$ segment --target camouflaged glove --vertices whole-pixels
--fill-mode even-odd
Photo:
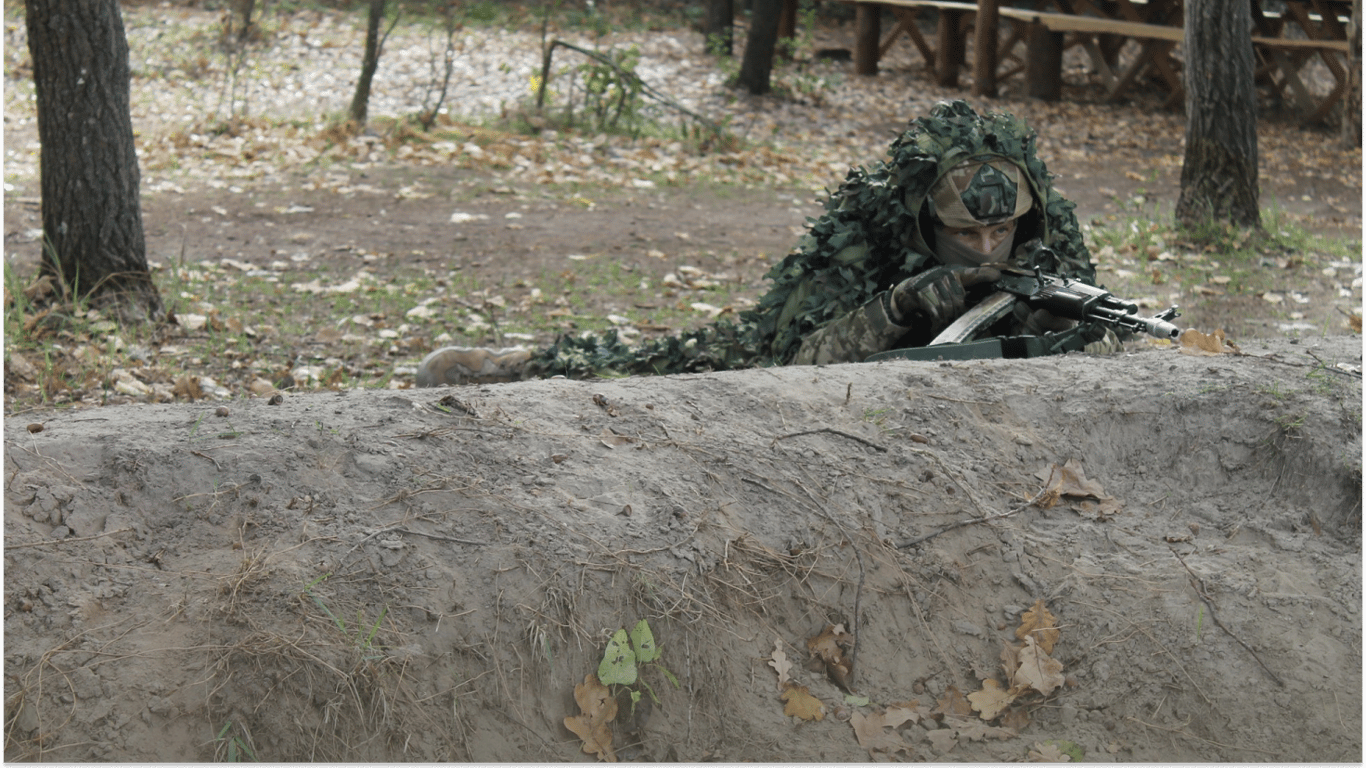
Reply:
[[[966,288],[984,282],[993,282],[1001,277],[999,270],[990,267],[956,270],[945,267],[937,267],[902,281],[889,292],[889,314],[892,320],[907,326],[921,317],[928,322],[932,333],[937,333],[966,311]]]
[[[1075,321],[1054,315],[1046,309],[1032,309],[1023,301],[1018,301],[1011,312],[1016,322],[1012,330],[1017,335],[1042,335],[1049,332],[1058,332],[1067,330],[1075,326]]]
[[[1083,350],[1086,354],[1101,355],[1117,354],[1124,351],[1123,343],[1112,329],[1105,327],[1103,337],[1095,341],[1090,342],[1084,345]]]

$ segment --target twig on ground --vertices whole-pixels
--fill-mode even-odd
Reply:
[[[1262,660],[1258,654],[1241,638],[1227,627],[1218,617],[1212,600],[1208,597],[1203,580],[1199,578],[1175,549],[1169,546],[1173,554],[1190,576],[1192,587],[1209,610],[1211,619],[1232,638],[1240,644],[1257,662],[1279,687],[1285,688],[1285,684]]]
[[[1243,750],[1265,754],[1276,754],[1265,750],[1248,747],[1226,744],[1201,737],[1184,730],[1184,724],[1182,728],[1174,728],[1159,726],[1139,719],[1132,716],[1127,716],[1126,719],[1146,727],[1177,734],[1208,743],[1223,748]]]
[[[986,509],[980,502],[970,487],[945,463],[943,459],[932,451],[906,446],[905,450],[917,455],[928,457],[938,465],[943,472],[954,480],[955,484],[959,486],[982,515],[989,515]]]
[[[423,537],[435,540],[478,546],[488,546],[487,542],[476,541],[427,533],[410,529],[403,527],[396,526],[386,530]]]
[[[880,452],[886,453],[889,450],[885,447],[862,438],[843,431],[827,427],[797,432],[779,436],[773,438],[773,443],[788,438],[824,432],[841,436],[868,446]]]
[[[214,463],[217,470],[221,471],[221,466],[218,461],[211,456],[197,450],[191,450],[190,453],[197,456],[208,459]]]
[[[16,544],[9,544],[4,546],[5,551],[32,547],[54,545],[59,545],[78,542],[88,541],[105,537],[120,533],[135,530],[130,527],[126,527],[87,537],[60,539],[55,539],[47,541],[35,542]]]
[[[837,518],[828,511],[808,488],[798,480],[793,481],[806,493],[821,514],[833,523],[850,542],[860,574],[856,587],[853,612],[851,620],[850,634],[855,639],[849,650],[848,663],[848,674],[844,682],[849,692],[853,692],[857,669],[855,664],[859,638],[859,615],[861,607],[861,597],[866,577],[866,572],[858,545]]]
[[[1025,503],[1005,512],[980,518],[971,519],[958,522],[932,533],[903,544],[897,545],[897,549],[906,549],[925,542],[944,533],[974,524],[990,522],[1014,515],[1034,504],[1043,496],[1047,489],[1045,488]]]

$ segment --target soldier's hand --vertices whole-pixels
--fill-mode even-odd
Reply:
[[[1106,355],[1119,353],[1124,351],[1123,344],[1113,330],[1106,328],[1103,337],[1097,340],[1084,345],[1083,350],[1086,354],[1101,355]]]
[[[989,263],[973,268],[963,269],[954,271],[961,285],[966,289],[980,284],[993,283],[1001,279],[1002,273],[996,264]]]
[[[894,320],[903,324],[922,320],[930,326],[931,332],[937,332],[962,314],[966,308],[966,295],[963,283],[955,272],[946,267],[938,267],[906,279],[892,289],[890,302]]]
[[[1044,309],[1031,310],[1025,303],[1021,302],[1015,306],[1014,313],[1017,325],[1017,333],[1032,335],[1041,335],[1045,333],[1063,331],[1071,328],[1076,324],[1073,320],[1057,316]]]

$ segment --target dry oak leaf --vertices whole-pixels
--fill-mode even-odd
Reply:
[[[1017,686],[1027,686],[1046,696],[1064,683],[1065,679],[1062,674],[1063,664],[1049,656],[1036,642],[1032,635],[1026,638],[1024,647],[1019,650],[1020,666],[1013,676],[1013,683]]]
[[[1003,642],[1003,648],[1000,657],[1003,669],[1005,673],[1008,686],[1013,688],[1016,684],[1015,679],[1015,674],[1019,667],[1019,653],[1022,646],[1017,646],[1007,642]],[[983,675],[983,680],[990,675]]]
[[[1018,733],[1030,724],[1031,719],[1027,710],[1023,707],[1011,707],[1004,712],[999,721],[1003,728],[1010,729]]]
[[[937,751],[942,754],[949,752],[957,746],[958,742],[955,730],[948,728],[943,728],[928,732],[927,737]]]
[[[819,658],[826,663],[837,663],[842,660],[843,654],[842,647],[852,646],[852,636],[847,633],[842,624],[837,625],[827,624],[821,633],[807,640],[808,649],[812,655]]]
[[[906,744],[896,730],[887,730],[888,724],[884,713],[875,713],[867,715],[857,711],[851,714],[850,722],[860,745],[871,753],[877,751],[893,753],[907,748]]]
[[[781,690],[790,680],[789,672],[792,665],[781,647],[781,642],[775,639],[775,648],[771,658],[768,664],[778,673],[778,685]]]
[[[984,741],[989,738],[1000,740],[1010,739],[1018,736],[1018,732],[1010,728],[990,726],[978,720],[954,720],[951,724],[955,731],[960,742],[967,741]]]
[[[968,694],[967,698],[982,720],[994,720],[1016,697],[1015,689],[1003,689],[998,681],[989,678],[983,681],[983,690]]]
[[[1060,632],[1057,628],[1057,618],[1049,612],[1042,599],[1038,599],[1033,607],[1021,614],[1021,626],[1016,630],[1015,637],[1020,640],[1033,636],[1045,653],[1050,653],[1060,636]]]
[[[949,686],[941,697],[936,703],[936,707],[931,711],[931,715],[950,716],[960,716],[964,717],[971,716],[974,709],[969,700],[954,686]]]
[[[844,652],[845,648],[852,647],[855,639],[844,628],[843,624],[835,625],[828,625],[816,636],[808,639],[807,645],[812,658],[820,661],[831,680],[844,691],[852,692],[850,685],[852,670],[850,663]]]
[[[920,710],[920,703],[916,701],[889,704],[883,715],[884,724],[888,727],[896,728],[908,722],[914,724],[925,718],[926,714]]]
[[[608,762],[616,762],[616,757],[611,744],[612,734],[610,723],[616,717],[618,709],[617,703],[607,687],[600,683],[595,675],[590,673],[585,676],[583,683],[575,686],[574,696],[583,714],[563,718],[565,727],[582,739],[584,753],[597,755],[601,759]]]
[[[1054,464],[1047,470],[1038,472],[1036,476],[1048,483],[1046,494],[1055,503],[1060,496],[1067,496],[1077,498],[1089,498],[1098,501],[1110,500],[1114,498],[1105,493],[1099,482],[1087,479],[1080,464],[1074,457],[1061,466]]]
[[[1030,762],[1071,762],[1070,756],[1062,752],[1056,744],[1043,744],[1036,742],[1033,749],[1028,752],[1028,758]]]
[[[823,702],[811,695],[808,688],[790,683],[780,697],[785,702],[784,715],[793,716],[810,721],[818,721],[824,719],[826,711]]]
[[[1188,329],[1180,335],[1180,353],[1203,356],[1210,356],[1222,354],[1235,354],[1240,351],[1235,344],[1226,340],[1225,332],[1220,328],[1211,334],[1205,334],[1193,329]]]

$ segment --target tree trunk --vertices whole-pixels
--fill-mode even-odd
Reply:
[[[384,16],[386,0],[370,0],[367,31],[362,69],[349,110],[349,117],[356,125],[357,130],[363,129],[366,123],[368,111],[368,103],[373,77],[378,65],[380,54],[380,25]]]
[[[796,41],[796,20],[798,9],[798,0],[783,0],[782,7],[779,15],[778,38],[783,44],[777,47],[779,54],[786,60],[790,60],[794,54],[794,48]]]
[[[880,55],[880,26],[882,7],[878,5],[859,3],[856,7],[856,42],[854,56],[855,71],[857,75],[869,76],[877,74]]]
[[[753,0],[753,10],[738,83],[755,95],[767,94],[771,88],[770,78],[775,52],[779,18],[784,0]]]
[[[1228,222],[1241,227],[1259,227],[1256,115],[1256,96],[1253,83],[1254,57],[1251,39],[1251,15],[1248,3],[1235,0],[1186,0],[1184,27],[1186,111],[1186,146],[1181,178],[1181,193],[1174,213],[1180,226],[1193,231],[1214,222]]]
[[[733,34],[734,0],[707,0],[707,9],[706,26],[704,30],[707,52],[713,55],[729,56],[733,55]]]
[[[1348,79],[1344,93],[1341,131],[1342,143],[1348,148],[1362,148],[1361,57],[1361,45],[1362,37],[1361,26],[1362,0],[1353,0],[1350,25],[1348,34],[1349,44],[1347,75]]]
[[[1064,45],[1064,33],[1050,31],[1042,23],[1034,23],[1030,25],[1027,44],[1027,68],[1025,78],[1029,97],[1049,101],[1057,101],[1062,97],[1062,69]]]
[[[95,306],[112,309],[125,320],[159,319],[164,313],[163,303],[148,270],[140,205],[140,177],[129,107],[130,83],[129,52],[117,0],[26,0],[26,21],[37,101],[44,250],[41,259],[41,273],[56,277],[78,297],[89,298]]]
[[[997,50],[999,38],[999,0],[979,0],[975,26],[974,53],[974,80],[971,95],[978,97],[995,97],[997,93]]]
[[[964,15],[961,10],[939,9],[938,14],[935,71],[937,85],[948,88],[956,88],[958,84],[959,71],[965,60],[965,42],[962,26]]]

